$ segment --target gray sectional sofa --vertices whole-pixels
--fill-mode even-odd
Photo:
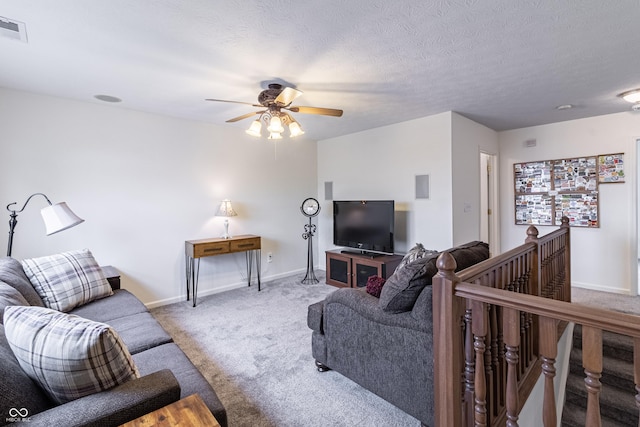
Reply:
[[[29,426],[116,426],[195,393],[199,394],[222,427],[227,425],[226,411],[212,387],[140,301],[127,290],[115,289],[112,295],[88,303],[68,312],[90,320],[108,324],[116,331],[128,349],[139,372],[140,377],[103,391],[61,404],[56,403],[33,381],[24,372],[9,345],[3,324],[0,326],[0,425],[15,425],[16,419],[27,418]],[[19,261],[9,257],[0,258],[0,289],[7,290],[4,295],[0,291],[0,301],[4,301],[5,305],[20,305],[43,306],[43,302],[32,286]],[[7,285],[18,291],[20,296],[8,291]],[[4,307],[0,306],[0,324]]]
[[[432,295],[431,278],[437,273],[436,262],[439,252],[401,264],[384,285],[379,298],[368,293],[365,288],[342,288],[328,295],[324,300],[309,306],[307,322],[312,331],[312,354],[320,371],[334,370],[347,377],[421,421],[423,425],[433,426],[433,340]],[[458,272],[490,257],[488,244],[481,242],[472,242],[447,250],[456,259]]]

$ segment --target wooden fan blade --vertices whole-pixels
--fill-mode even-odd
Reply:
[[[343,110],[326,108],[315,107],[301,106],[296,106],[288,108],[290,111],[295,112],[306,114],[315,114],[332,116],[337,117],[341,117],[343,113]]]
[[[230,119],[225,122],[229,123],[239,121],[252,116],[264,113],[267,110],[262,110],[264,111],[258,111],[249,113]]]
[[[294,100],[302,94],[302,92],[297,90],[290,87],[285,87],[275,99],[274,102],[281,106],[286,106],[290,104]]]
[[[250,103],[246,102],[236,101],[225,100],[215,99],[204,99],[207,101],[223,102],[230,103],[235,103],[239,104],[248,105],[256,107],[264,107],[263,105]]]

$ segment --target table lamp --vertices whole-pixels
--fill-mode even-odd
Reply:
[[[237,216],[237,214],[234,210],[229,199],[224,199],[221,203],[216,213],[216,216],[225,217],[224,223],[224,227],[225,231],[222,237],[223,238],[227,239],[231,237],[228,232],[229,222],[228,218],[233,216]]]
[[[17,202],[10,203],[6,208],[10,213],[10,218],[9,225],[10,225],[7,256],[11,256],[14,231],[17,224],[17,214],[23,211],[29,202],[34,196],[39,195],[45,198],[49,205],[41,210],[41,214],[44,222],[47,236],[64,230],[70,228],[83,222],[84,220],[80,218],[72,212],[65,202],[61,202],[54,204],[49,200],[47,196],[42,193],[33,193],[26,201],[21,209],[16,211],[10,207],[17,204]]]

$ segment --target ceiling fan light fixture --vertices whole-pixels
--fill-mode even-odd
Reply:
[[[252,136],[259,137],[261,136],[261,129],[262,125],[260,121],[261,120],[256,120],[251,123],[250,128],[245,131],[245,132],[250,135]]]
[[[338,109],[307,106],[293,106],[290,104],[303,93],[292,87],[286,87],[280,83],[269,83],[268,88],[260,92],[258,96],[258,103],[253,103],[219,99],[207,98],[206,101],[210,101],[243,104],[264,109],[260,111],[251,112],[225,121],[229,124],[252,117],[259,116],[258,120],[255,120],[245,132],[250,135],[257,137],[263,136],[261,132],[263,125],[268,130],[267,139],[281,139],[286,127],[289,129],[289,137],[294,138],[306,133],[300,125],[288,112],[339,117],[343,116],[343,111]]]
[[[292,138],[296,137],[305,133],[300,126],[298,122],[294,121],[289,124],[290,136]]]
[[[639,103],[640,101],[640,88],[639,88],[620,93],[618,96],[622,98],[626,101],[630,103]]]
[[[267,129],[269,132],[274,133],[280,134],[285,131],[284,130],[280,117],[279,117],[275,115],[271,117],[270,123]],[[270,138],[273,139],[280,139],[278,138]]]

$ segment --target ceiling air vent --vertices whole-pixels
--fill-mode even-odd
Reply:
[[[26,27],[24,23],[14,20],[0,16],[0,37],[9,38],[15,40],[21,41],[26,43],[27,41]]]

